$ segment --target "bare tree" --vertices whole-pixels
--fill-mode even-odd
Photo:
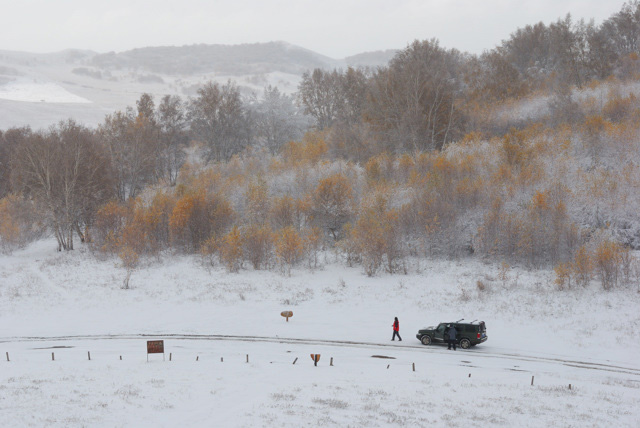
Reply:
[[[42,208],[48,223],[58,242],[58,250],[73,250],[73,231],[80,233],[81,240],[85,237],[81,230],[81,225],[86,226],[92,215],[91,211],[111,197],[111,190],[109,180],[108,161],[96,150],[93,132],[69,119],[46,132],[35,133],[16,149],[14,161],[13,176],[15,187],[36,201]]]
[[[136,115],[132,109],[128,109],[124,112],[119,111],[106,116],[104,123],[99,126],[99,138],[110,158],[114,176],[115,193],[118,199],[122,201],[135,197],[145,185],[156,180],[156,165],[158,156],[157,149],[157,135],[156,128],[146,116],[142,114]]]
[[[227,160],[250,144],[252,137],[252,130],[250,114],[243,104],[239,90],[235,84],[231,82],[221,86],[217,83],[210,82],[198,90],[198,96],[191,101],[189,108],[191,131],[194,138],[204,143],[204,154],[207,161]]]
[[[447,51],[441,48],[436,40],[422,42],[416,41],[393,58],[388,68],[379,69],[373,78],[369,94],[369,101],[365,114],[366,119],[389,145],[389,150],[430,150],[442,148],[446,143],[452,141],[461,130],[461,116],[456,107],[456,96],[460,88],[460,55],[456,50]]]
[[[10,182],[12,162],[12,155],[14,150],[19,146],[30,136],[32,131],[29,127],[22,128],[11,128],[4,132],[0,132],[0,199],[11,192],[11,182]]]
[[[280,92],[277,87],[273,87],[269,85],[264,90],[262,98],[255,107],[257,137],[262,140],[271,153],[277,153],[281,146],[288,142],[297,140],[301,138],[304,132],[310,125],[310,118],[297,108],[292,97]]]
[[[184,161],[185,157],[184,148],[188,142],[188,135],[186,131],[187,124],[185,107],[181,99],[177,96],[166,95],[162,99],[157,109],[157,121],[160,128],[160,160],[161,175],[166,178],[172,187],[176,184],[178,172]]]

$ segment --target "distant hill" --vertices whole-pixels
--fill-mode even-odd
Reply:
[[[142,69],[156,73],[184,75],[192,75],[212,72],[236,76],[277,72],[293,74],[300,74],[306,70],[317,68],[332,68],[340,65],[340,61],[332,59],[309,50],[283,42],[262,43],[233,45],[208,45],[202,44],[177,47],[172,46],[139,48],[119,53],[108,53],[95,56],[91,62],[93,66],[109,69]]]
[[[345,58],[344,61],[348,66],[357,67],[373,67],[386,66],[399,50],[393,50],[388,50],[367,52],[351,56]]]

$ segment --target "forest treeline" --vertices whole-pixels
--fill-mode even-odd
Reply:
[[[164,251],[198,254],[208,263],[221,264],[234,272],[251,265],[254,269],[290,268],[297,264],[318,265],[320,255],[330,249],[347,264],[361,264],[367,274],[404,272],[409,257],[482,257],[534,267],[554,266],[559,287],[587,284],[596,273],[606,289],[640,276],[640,270],[629,249],[640,246],[639,188],[640,184],[640,101],[635,97],[640,79],[640,3],[634,0],[601,24],[573,22],[570,15],[549,25],[540,23],[517,30],[499,46],[478,56],[440,47],[437,40],[415,41],[397,54],[387,66],[375,69],[315,70],[304,73],[296,94],[290,96],[268,86],[260,96],[245,97],[236,83],[206,83],[191,99],[143,94],[133,107],[108,115],[96,129],[90,129],[70,119],[46,130],[15,128],[0,132],[0,250],[11,251],[47,233],[54,233],[60,250],[73,250],[75,239],[90,244],[97,254],[118,255],[130,274],[143,255],[157,255]]]

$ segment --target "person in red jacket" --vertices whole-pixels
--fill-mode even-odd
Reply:
[[[399,341],[402,341],[401,337],[399,334],[399,322],[397,317],[396,316],[394,322],[392,326],[393,328],[393,332],[392,341],[394,341],[396,336],[398,337]]]

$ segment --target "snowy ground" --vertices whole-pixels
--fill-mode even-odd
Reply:
[[[207,270],[196,258],[168,255],[149,261],[131,277],[132,290],[120,289],[124,273],[115,260],[97,261],[85,248],[66,254],[56,253],[53,241],[42,241],[10,256],[0,256],[0,426],[512,426],[637,426],[640,413],[640,297],[637,286],[605,293],[594,284],[591,289],[560,292],[553,289],[551,273],[510,269],[504,277],[496,266],[472,260],[461,262],[414,262],[409,275],[365,277],[359,268],[346,268],[328,255],[322,268],[312,271],[297,268],[289,278],[277,272],[257,272],[250,269],[232,275],[219,268]],[[422,347],[414,336],[419,327],[461,318],[485,320],[490,340],[470,350],[447,351],[443,346]],[[165,339],[166,361],[158,354],[146,362],[145,343],[150,338]],[[390,342],[393,316],[399,316],[403,342]],[[288,323],[278,314],[291,309],[295,315]],[[322,354],[318,367],[313,366],[310,353]],[[478,292],[478,279],[488,287]]]
[[[52,82],[44,82],[30,81],[26,79],[23,81],[12,82],[0,87],[0,99],[29,102],[73,103],[91,103],[86,99],[73,94],[68,91],[61,86]]]

